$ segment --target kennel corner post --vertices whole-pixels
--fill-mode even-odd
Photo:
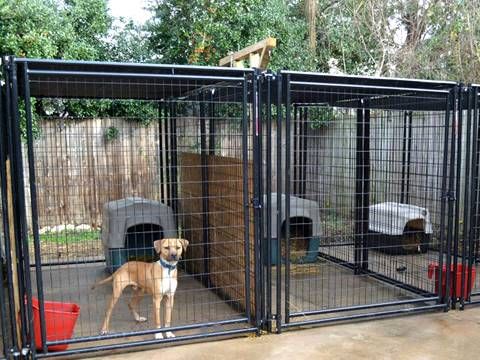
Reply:
[[[470,86],[471,99],[470,108],[473,103],[472,140],[471,176],[470,189],[470,205],[469,216],[470,222],[468,238],[468,273],[466,283],[467,288],[470,289],[472,284],[472,274],[470,270],[475,264],[475,245],[478,241],[478,213],[479,209],[478,198],[479,193],[478,188],[479,178],[478,174],[479,168],[480,154],[478,146],[478,142],[480,141],[480,132],[478,120],[479,113],[478,108],[479,95],[477,86]],[[464,299],[468,301],[471,299]]]
[[[0,177],[2,189],[2,202],[4,234],[4,245],[6,265],[7,281],[7,290],[9,305],[9,313],[11,324],[10,328],[12,340],[10,345],[11,349],[3,349],[10,351],[11,355],[19,357],[22,341],[21,326],[15,320],[20,311],[20,306],[18,282],[17,261],[15,241],[14,215],[13,208],[13,194],[11,172],[11,148],[10,143],[11,137],[11,133],[10,129],[11,125],[10,119],[11,115],[11,102],[10,73],[9,68],[11,59],[7,57],[2,59],[2,72],[5,78],[5,84],[1,88],[2,92],[0,102],[3,120],[0,125],[1,133],[1,146],[2,163]]]
[[[285,92],[285,224],[284,226],[285,238],[285,309],[284,314],[285,318],[284,320],[287,325],[290,321],[290,303],[289,299],[290,289],[290,214],[291,175],[291,98],[291,75],[287,73],[286,75]],[[281,246],[281,237],[282,231],[277,234],[279,241],[279,249]],[[281,256],[278,260],[278,266],[281,266]],[[278,205],[282,207],[283,200]]]
[[[10,178],[10,185],[7,190],[11,205],[9,212],[9,216],[14,218],[9,220],[10,239],[12,254],[16,259],[12,257],[12,264],[17,265],[16,273],[17,277],[12,278],[15,283],[17,281],[15,292],[17,296],[15,303],[16,316],[18,313],[17,308],[19,308],[20,316],[20,332],[22,344],[28,347],[19,346],[22,355],[27,356],[30,352],[34,357],[35,353],[35,347],[33,319],[32,290],[31,285],[29,251],[26,214],[26,206],[24,188],[23,166],[21,144],[19,101],[19,89],[17,68],[17,64],[14,58],[9,56],[7,89],[11,86],[10,95],[10,116],[7,120],[9,124],[8,135],[8,152],[10,155],[10,165],[7,169],[7,178]]]
[[[271,108],[272,104],[271,99],[272,95],[271,91],[272,81],[272,74],[267,74],[263,77],[266,82],[266,97],[265,101],[266,107],[265,115],[266,129],[266,154],[265,185],[266,201],[264,214],[266,214],[266,241],[266,247],[264,248],[265,252],[262,257],[262,261],[266,260],[266,275],[265,279],[266,289],[266,311],[265,315],[266,325],[266,331],[272,332],[272,260],[271,254],[272,228],[271,230],[272,222],[271,216],[272,212],[272,129],[272,117]]]
[[[253,197],[252,202],[254,217],[254,256],[255,292],[255,325],[259,331],[264,322],[264,311],[265,313],[263,290],[263,275],[261,242],[263,235],[263,228],[262,224],[263,220],[263,200],[262,177],[263,173],[262,154],[262,125],[260,112],[262,99],[261,94],[262,89],[260,69],[255,69],[253,74],[252,93],[252,114],[253,130],[252,134],[253,152]]]
[[[42,346],[43,353],[47,353],[48,349],[47,346],[46,327],[44,301],[42,268],[41,261],[41,255],[38,216],[37,194],[35,172],[35,166],[33,142],[33,133],[32,112],[30,98],[30,86],[28,70],[28,63],[24,63],[24,91],[25,111],[27,130],[27,150],[29,170],[29,181],[31,201],[32,225],[32,229],[34,244],[35,270],[37,289],[37,294],[39,305],[39,317]]]
[[[248,85],[250,81],[248,74],[245,74],[243,79],[242,96],[242,173],[243,191],[244,223],[245,228],[244,233],[244,245],[245,267],[245,311],[249,323],[251,323],[251,302],[250,267],[250,206],[249,199],[250,195],[249,180],[248,138],[249,120],[248,97]]]
[[[464,87],[463,91],[466,95],[466,132],[465,147],[464,194],[464,218],[462,238],[461,261],[462,265],[462,269],[460,289],[460,309],[463,309],[466,300],[464,295],[466,283],[465,269],[467,262],[468,245],[471,231],[470,224],[470,215],[469,188],[471,180],[471,155],[472,147],[471,149],[472,137],[472,92],[470,87]],[[469,267],[466,271],[470,272]],[[461,110],[463,112],[463,106]]]
[[[277,333],[281,333],[282,327],[282,313],[281,304],[282,296],[281,249],[281,245],[282,213],[281,198],[282,200],[282,131],[283,99],[282,88],[283,76],[281,72],[278,72],[276,78],[276,88],[277,92],[276,107],[277,114],[276,119],[277,132],[276,139],[276,158],[277,156],[276,173],[277,179],[276,186],[277,206],[276,213],[277,227],[276,231],[277,235],[277,241],[276,256],[277,260],[276,273],[276,312],[275,316],[276,322],[276,329]]]
[[[452,261],[451,257],[452,253],[453,229],[454,222],[455,188],[455,174],[456,122],[458,91],[458,86],[454,86],[449,92],[446,103],[445,122],[444,156],[443,163],[442,194],[440,225],[440,236],[439,269],[438,279],[439,287],[439,301],[445,304],[445,311],[448,311],[452,303],[450,295],[451,283],[451,265]],[[443,293],[440,285],[444,283],[443,276],[445,276],[445,293]],[[444,275],[443,272],[444,266],[446,270]],[[450,160],[447,159],[450,154]],[[445,256],[445,265],[444,262],[444,254]]]
[[[453,271],[451,271],[451,286],[453,289],[457,289],[457,278],[456,274],[458,270],[459,241],[460,223],[459,219],[460,215],[461,182],[462,158],[463,123],[464,118],[463,114],[464,88],[463,84],[458,84],[456,94],[457,98],[455,103],[456,105],[456,113],[457,119],[455,139],[457,141],[456,150],[455,166],[456,166],[455,172],[454,199],[454,220],[453,249]],[[451,306],[453,310],[455,308],[458,300],[455,292],[451,300]]]

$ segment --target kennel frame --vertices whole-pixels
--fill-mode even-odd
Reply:
[[[252,119],[247,107],[251,103],[255,109],[255,90],[254,71],[249,69],[234,69],[188,66],[160,65],[29,59],[7,57],[2,60],[7,92],[11,89],[13,94],[6,102],[11,105],[12,113],[5,116],[7,125],[13,128],[7,130],[10,147],[8,152],[16,158],[12,163],[15,171],[14,190],[18,192],[14,202],[17,220],[15,238],[23,253],[23,262],[20,268],[22,281],[25,285],[26,302],[20,306],[21,313],[22,344],[27,344],[27,334],[31,340],[22,350],[25,354],[30,353],[36,358],[77,354],[138,346],[258,332],[261,319],[260,307],[256,307],[254,316],[250,310],[251,297],[258,301],[254,288],[258,289],[260,278],[255,260],[250,261],[250,242],[255,250],[260,248],[256,241],[251,241],[248,230],[251,205],[247,187],[249,174],[247,140]],[[166,172],[159,174],[171,185],[162,188],[162,199],[168,199],[175,211],[178,205],[176,181],[177,174],[176,135],[176,116],[170,116],[176,112],[174,98],[220,84],[237,84],[241,90],[233,96],[240,96],[241,110],[242,147],[240,160],[243,164],[243,199],[245,227],[244,243],[245,269],[245,317],[181,326],[170,327],[170,331],[177,331],[208,327],[219,325],[248,324],[242,328],[229,329],[179,337],[172,339],[136,341],[111,345],[104,345],[72,349],[60,352],[48,353],[47,346],[69,344],[153,334],[159,330],[150,330],[120,333],[103,336],[78,337],[70,340],[46,341],[45,325],[44,294],[42,279],[42,267],[39,243],[38,214],[36,197],[32,121],[30,97],[86,98],[91,99],[146,99],[140,96],[135,98],[128,94],[135,93],[135,79],[154,82],[159,79],[173,83],[177,81],[180,86],[159,87],[163,92],[148,93],[146,100],[166,99],[159,110],[160,117],[170,115],[164,123],[165,129],[160,126],[160,131],[165,131],[166,151],[171,153],[160,156],[162,160],[170,155],[171,164],[164,164]],[[27,152],[30,174],[30,188],[35,261],[31,266],[28,251],[27,220],[19,122],[20,118],[18,103],[21,97],[25,102],[27,133]],[[40,305],[40,324],[43,352],[35,352],[32,306],[32,287],[36,286]],[[83,87],[68,87],[68,79],[79,79],[85,83]],[[30,279],[30,270],[33,266],[35,270],[37,283],[34,285]],[[255,273],[255,286],[250,287],[250,267]],[[258,223],[255,219],[251,224],[258,233]],[[130,87],[128,92],[122,92],[122,84]],[[41,86],[46,82],[54,82],[56,86]],[[202,145],[206,134],[202,130]],[[169,88],[171,92],[165,92],[165,88]],[[215,137],[212,131],[209,138]],[[90,78],[97,81],[89,83]],[[110,84],[115,80],[116,86]],[[255,142],[255,134],[251,142]],[[139,87],[145,84],[140,82]],[[202,159],[204,155],[202,146]]]
[[[285,147],[284,168],[282,168],[282,155],[277,145],[277,166],[285,175],[285,179],[277,178],[277,189],[284,186],[287,200],[291,191],[301,194],[305,193],[306,155],[299,154],[298,159],[294,150],[292,163],[291,147],[292,119],[303,118],[300,109],[325,103],[330,106],[356,108],[357,120],[355,182],[355,233],[354,250],[354,261],[351,263],[326,255],[328,260],[353,271],[356,275],[365,274],[381,282],[422,295],[421,299],[380,302],[370,304],[327,309],[291,312],[289,303],[291,270],[289,258],[286,262],[284,271],[279,266],[276,271],[276,311],[273,310],[271,302],[267,304],[267,321],[276,321],[277,333],[287,328],[305,325],[320,324],[437,309],[447,309],[450,304],[449,294],[450,272],[445,272],[447,287],[445,294],[428,294],[423,290],[368,269],[368,248],[364,245],[368,227],[368,212],[370,185],[369,173],[370,163],[369,149],[370,123],[370,109],[388,109],[394,105],[407,112],[404,119],[403,154],[403,162],[401,179],[402,198],[408,201],[410,182],[410,165],[405,166],[405,161],[410,162],[411,142],[408,135],[411,131],[411,113],[415,110],[429,110],[429,104],[411,100],[417,94],[427,94],[434,99],[438,98],[442,105],[431,110],[439,110],[444,112],[443,166],[440,224],[440,254],[446,253],[445,265],[449,268],[451,259],[450,252],[455,239],[451,231],[443,231],[454,227],[458,220],[458,199],[454,193],[459,190],[454,181],[456,168],[455,149],[457,138],[453,135],[455,122],[450,120],[458,110],[458,98],[461,92],[456,82],[363,77],[300,72],[296,71],[281,71],[276,74],[276,98],[276,103],[267,103],[267,109],[273,105],[277,108],[277,127],[284,121],[286,134]],[[294,119],[293,139],[295,148],[305,149],[307,140],[305,127],[297,127]],[[312,87],[327,89],[326,99],[315,98],[314,92],[305,91],[307,99],[296,99],[293,90]],[[286,217],[286,254],[290,255],[289,217],[287,212]],[[333,314],[330,318],[318,319],[308,319],[309,315]],[[342,313],[357,310],[368,312],[341,316]],[[272,284],[271,275],[267,275],[267,295]],[[387,310],[398,305],[413,305],[403,309]],[[412,306],[429,301],[436,302],[432,305]],[[444,265],[444,257],[439,255],[438,260],[440,267]],[[286,299],[282,310],[282,284]],[[296,317],[307,317],[306,320],[291,322]],[[267,136],[267,142],[271,145],[270,132]],[[267,145],[267,155],[273,150]],[[335,99],[335,88],[340,95]],[[439,282],[443,281],[441,272]],[[281,144],[281,140],[277,139],[277,144]],[[327,90],[331,89],[330,98]],[[290,209],[287,203],[286,212]]]
[[[150,79],[161,78],[194,79],[204,83],[210,81],[242,81],[245,104],[253,110],[251,117],[244,112],[242,123],[244,133],[251,138],[253,153],[254,193],[252,198],[244,190],[243,197],[246,217],[252,214],[254,230],[254,281],[255,317],[225,321],[221,324],[232,324],[241,321],[251,322],[251,327],[182,337],[172,341],[185,341],[256,332],[262,327],[280,332],[284,329],[302,325],[321,324],[440,309],[447,310],[455,300],[441,294],[418,299],[338,308],[333,309],[292,312],[287,304],[282,308],[282,286],[277,286],[273,293],[272,280],[284,285],[286,294],[290,291],[291,261],[286,261],[285,272],[279,266],[274,273],[269,259],[262,267],[261,242],[264,236],[271,240],[271,217],[266,218],[267,229],[263,229],[263,208],[272,213],[272,198],[263,194],[271,194],[274,187],[286,187],[286,193],[306,194],[306,157],[301,157],[302,152],[293,154],[293,175],[290,151],[282,157],[282,123],[289,134],[293,133],[293,149],[307,147],[306,126],[297,126],[298,119],[308,117],[308,107],[319,105],[312,102],[298,104],[292,94],[292,86],[308,86],[314,83],[331,88],[354,89],[367,95],[373,90],[381,90],[386,97],[373,99],[369,106],[386,106],[395,95],[422,93],[434,94],[445,98],[446,123],[444,157],[449,159],[444,163],[441,206],[442,245],[447,256],[445,266],[458,259],[451,260],[451,252],[463,255],[462,261],[471,261],[467,254],[473,248],[467,244],[467,252],[460,250],[459,219],[460,175],[462,148],[461,136],[453,136],[455,117],[462,121],[461,110],[465,108],[465,87],[454,82],[380,78],[283,71],[276,73],[255,70],[184,66],[21,59],[9,57],[4,59],[3,69],[7,86],[3,86],[0,107],[2,119],[0,123],[2,160],[1,175],[2,195],[12,192],[12,199],[2,197],[5,247],[12,244],[19,254],[18,279],[26,286],[15,289],[10,280],[6,295],[12,305],[15,291],[28,298],[26,304],[20,303],[21,327],[12,321],[10,350],[16,353],[32,353],[37,357],[74,354],[172,342],[166,339],[87,347],[61,353],[35,353],[32,339],[28,344],[27,337],[31,324],[32,285],[42,290],[41,276],[37,276],[36,285],[29,279],[31,266],[41,273],[40,261],[30,264],[26,228],[26,206],[23,182],[18,100],[24,95],[28,109],[30,95],[55,96],[56,93],[43,92],[40,87],[30,86],[31,77],[51,77],[82,76],[86,79],[98,77],[121,79],[126,83],[135,78]],[[365,266],[368,253],[361,245],[364,240],[360,237],[355,243],[355,263],[344,266],[360,275],[367,273],[374,278],[400,288],[415,291],[407,285],[374,273]],[[368,156],[363,156],[369,145],[367,141],[360,141],[356,150],[360,154],[356,168],[358,193],[368,193],[369,179],[361,169],[368,168]],[[403,119],[402,157],[404,162],[410,163],[411,152],[412,108]],[[478,164],[472,156],[472,167],[466,175],[472,186],[464,193],[473,194],[467,213],[470,217],[470,223],[477,221],[473,210],[478,208],[478,197],[473,190],[479,179],[473,175]],[[153,334],[155,329],[97,337],[76,338],[71,341],[42,342],[46,345],[72,344],[135,335]],[[172,152],[172,161],[176,162],[175,116],[171,116],[159,130],[172,136],[165,136],[168,151]],[[202,161],[213,151],[205,146],[208,136],[212,145],[215,131],[207,131],[204,121],[201,125]],[[402,166],[402,195],[407,203],[410,193],[410,166]],[[164,118],[176,111],[175,102],[166,100],[160,103],[159,117]],[[166,199],[175,207],[175,185],[169,181],[172,186],[162,187],[162,199]],[[85,97],[104,96],[104,89],[86,87],[80,94]],[[411,305],[427,301],[437,302],[433,305],[387,310],[393,305]],[[6,248],[8,279],[13,280],[16,276],[12,271],[14,261]],[[161,180],[175,177],[176,166],[169,165],[160,175]],[[478,101],[470,100],[474,105],[471,109],[473,130],[478,124]],[[55,89],[64,97],[79,97],[68,86]],[[362,108],[357,114],[360,123],[367,123],[371,113]],[[214,322],[188,326],[171,327],[172,331],[220,324]],[[32,126],[31,111],[27,111],[27,135],[32,140]],[[356,128],[361,140],[369,133],[370,127],[363,125]],[[368,203],[368,195],[354,198],[359,208]],[[35,258],[39,256],[37,224],[34,228]],[[320,314],[334,314],[329,318],[316,321],[307,317]],[[10,224],[6,215],[10,205],[17,221]],[[7,184],[5,164],[8,157],[12,181]],[[15,320],[15,312],[12,308],[4,310],[1,302],[0,310]],[[120,87],[112,93],[111,98],[125,97]],[[292,150],[292,136],[288,135],[285,143],[287,150]],[[447,295],[450,288],[451,271],[446,271]],[[33,222],[38,216],[34,199],[32,204]],[[275,185],[271,180],[274,169],[281,169],[278,173]],[[289,320],[306,315],[308,320],[293,322]],[[27,147],[29,157],[34,156],[31,141]],[[277,124],[277,137],[272,136],[272,124]],[[345,315],[340,314],[356,310],[368,312]],[[478,85],[469,89],[478,98]],[[249,172],[249,164],[243,162],[244,175]],[[365,211],[357,211],[358,219],[366,217]],[[243,186],[248,188],[248,177],[243,176]],[[266,252],[270,255],[271,241],[267,241]],[[35,199],[35,187],[30,185],[31,196]],[[281,191],[277,191],[277,203],[281,204]],[[245,281],[248,290],[250,278],[247,271]],[[277,246],[277,258],[281,259],[281,247]],[[242,151],[248,159],[247,148],[244,143]],[[281,233],[281,221],[277,221],[277,232]],[[208,196],[201,205],[208,208]],[[470,146],[478,148],[477,142],[472,140]],[[281,207],[277,212],[277,219],[281,219]],[[209,220],[204,218],[204,232]],[[254,129],[252,134],[247,133],[249,127]],[[204,183],[202,191],[209,193]],[[203,250],[208,253],[208,241]],[[278,155],[272,164],[274,152]],[[444,274],[439,272],[440,283]],[[44,326],[41,337],[45,340]],[[285,242],[290,246],[290,236]],[[276,299],[276,308],[271,304]],[[17,339],[17,330],[22,330]],[[245,247],[250,244],[246,238]]]

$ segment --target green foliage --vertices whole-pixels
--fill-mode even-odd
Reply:
[[[118,27],[113,29],[114,33],[112,40],[106,46],[109,61],[132,62],[150,62],[155,58],[155,54],[151,50],[149,46],[149,35],[142,26],[137,25],[130,21],[126,23],[123,27]]]
[[[106,142],[110,142],[114,140],[118,139],[119,135],[119,129],[113,126],[109,126],[105,131],[104,136]]]
[[[149,41],[152,51],[159,55],[161,61],[165,63],[217,65],[219,60],[230,52],[235,51],[270,36],[278,38],[278,48],[273,52],[271,60],[271,68],[312,69],[314,62],[312,54],[306,48],[306,25],[302,18],[291,14],[289,4],[284,1],[274,0],[209,1],[197,0],[168,0],[155,3],[151,9],[153,16],[152,20],[147,24],[147,29],[151,35]]]
[[[106,35],[111,25],[111,20],[107,13],[107,0],[67,0],[62,3],[52,0],[0,0],[0,51],[1,55],[15,55],[21,57],[42,58],[102,59],[102,51],[101,38]]]
[[[335,119],[335,112],[334,108],[330,107],[317,107],[313,108],[309,108],[308,111],[309,124],[312,129],[318,129],[323,128],[331,124]]]

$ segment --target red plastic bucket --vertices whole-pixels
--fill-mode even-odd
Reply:
[[[463,296],[465,299],[469,297],[476,277],[476,271],[475,267],[466,267],[464,268],[462,264],[457,264],[456,272],[452,263],[451,265],[450,290],[450,296],[454,296],[460,298],[462,293],[461,289],[462,279],[462,274],[465,274],[464,292]],[[435,263],[431,263],[428,267],[428,278],[432,279],[435,274],[435,291],[438,295],[439,283],[439,266]],[[442,274],[442,294],[446,294],[446,265],[443,265]],[[468,275],[468,271],[471,271],[471,276],[470,287],[467,283]],[[456,277],[455,290],[453,287],[453,279]]]
[[[75,325],[80,312],[80,308],[77,304],[48,301],[44,301],[46,336],[47,341],[53,341],[66,340],[72,337]],[[38,299],[32,297],[34,323],[35,343],[37,349],[41,349],[42,345],[40,323],[40,313]],[[62,351],[68,349],[68,344],[62,345],[48,346],[48,351]]]

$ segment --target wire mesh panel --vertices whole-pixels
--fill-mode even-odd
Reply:
[[[391,82],[380,79],[339,77],[324,75],[284,72],[282,76],[285,146],[285,162],[279,170],[285,174],[279,206],[282,212],[280,232],[274,240],[282,249],[277,271],[282,271],[281,291],[281,305],[287,326],[369,316],[373,313],[395,313],[440,307],[443,295],[438,284],[445,280],[445,271],[439,271],[450,259],[446,226],[447,192],[450,167],[451,131],[449,119],[452,115],[451,84],[433,83],[419,83],[398,80]]]
[[[249,71],[165,66],[18,60],[21,90],[27,100],[26,123],[30,129],[24,139],[24,172],[28,204],[27,219],[34,290],[32,304],[35,315],[36,348],[41,352],[64,351],[79,352],[248,332],[257,330],[251,325],[253,301],[254,248],[250,212],[246,206],[253,190],[249,133],[251,76]],[[90,347],[84,343],[95,341]]]

